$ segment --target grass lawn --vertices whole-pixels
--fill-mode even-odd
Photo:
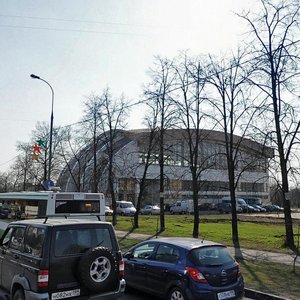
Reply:
[[[257,261],[243,260],[239,262],[241,266],[241,270],[244,277],[245,283],[246,288],[250,288],[270,294],[281,296],[287,299],[300,300],[300,267],[296,268],[295,274],[292,267],[287,265],[268,262],[256,260]]]
[[[278,252],[290,252],[290,250],[284,247],[284,239],[285,229],[284,224],[274,223],[275,224],[267,223],[239,222],[238,225],[240,245],[244,248]],[[216,216],[210,216],[210,218],[200,218],[200,224],[199,228],[200,234],[200,238],[216,241],[224,244],[228,246],[232,246],[231,229],[231,222],[230,217],[226,216],[221,218]],[[160,236],[183,236],[192,237],[193,227],[193,215],[165,215],[165,230]],[[141,233],[153,235],[159,230],[159,220],[158,216],[139,216],[139,228],[134,231],[136,233]],[[115,228],[118,230],[130,231],[132,227],[132,223],[133,219],[130,217],[124,217],[118,216],[118,223]]]

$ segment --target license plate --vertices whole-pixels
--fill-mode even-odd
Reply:
[[[235,291],[233,290],[228,290],[230,291],[221,292],[217,294],[218,296],[218,300],[222,300],[230,298],[235,297]]]
[[[74,289],[76,290],[72,290],[60,292],[52,293],[52,295],[51,299],[54,300],[67,298],[79,296],[80,294],[80,289]]]

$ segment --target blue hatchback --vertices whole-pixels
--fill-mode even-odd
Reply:
[[[229,253],[224,245],[213,242],[190,238],[161,238],[149,240],[139,243],[124,254],[125,266],[125,277],[127,285],[159,297],[170,300],[213,300],[242,299],[244,294],[244,284],[239,265]]]

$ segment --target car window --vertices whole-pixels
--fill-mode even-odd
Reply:
[[[202,247],[194,249],[190,252],[190,259],[197,265],[215,266],[225,264],[223,263],[233,262],[234,260],[230,254],[229,253],[226,247],[220,246],[208,246],[206,247]]]
[[[165,262],[174,263],[178,260],[179,256],[179,252],[178,249],[168,245],[160,245],[157,250],[155,257],[155,259],[161,261]]]
[[[42,253],[42,248],[45,236],[45,229],[32,226],[29,226],[26,231],[24,247],[26,253],[32,254],[32,255],[37,257],[41,257]]]
[[[2,245],[6,247],[10,246],[9,245],[10,240],[12,235],[13,229],[13,227],[12,227],[6,232],[5,236],[2,237]]]
[[[147,259],[153,256],[154,251],[155,247],[155,245],[150,243],[148,243],[137,247],[137,249],[136,247],[132,253],[132,254],[134,258]]]
[[[108,228],[89,228],[87,229],[57,230],[55,237],[55,256],[62,256],[75,254],[82,253],[86,251],[91,248],[99,246],[105,247],[112,250],[112,242],[110,232]]]
[[[13,249],[21,251],[23,250],[24,244],[23,245],[24,239],[25,227],[16,227],[12,234],[10,246]]]

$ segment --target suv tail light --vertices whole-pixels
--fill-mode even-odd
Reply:
[[[122,278],[124,277],[124,261],[122,258],[119,262],[119,277]]]
[[[38,287],[46,287],[48,286],[49,274],[48,270],[40,270],[38,273]]]
[[[207,283],[207,281],[203,274],[198,270],[195,268],[190,267],[186,267],[185,272],[187,274],[195,281],[201,283]]]

